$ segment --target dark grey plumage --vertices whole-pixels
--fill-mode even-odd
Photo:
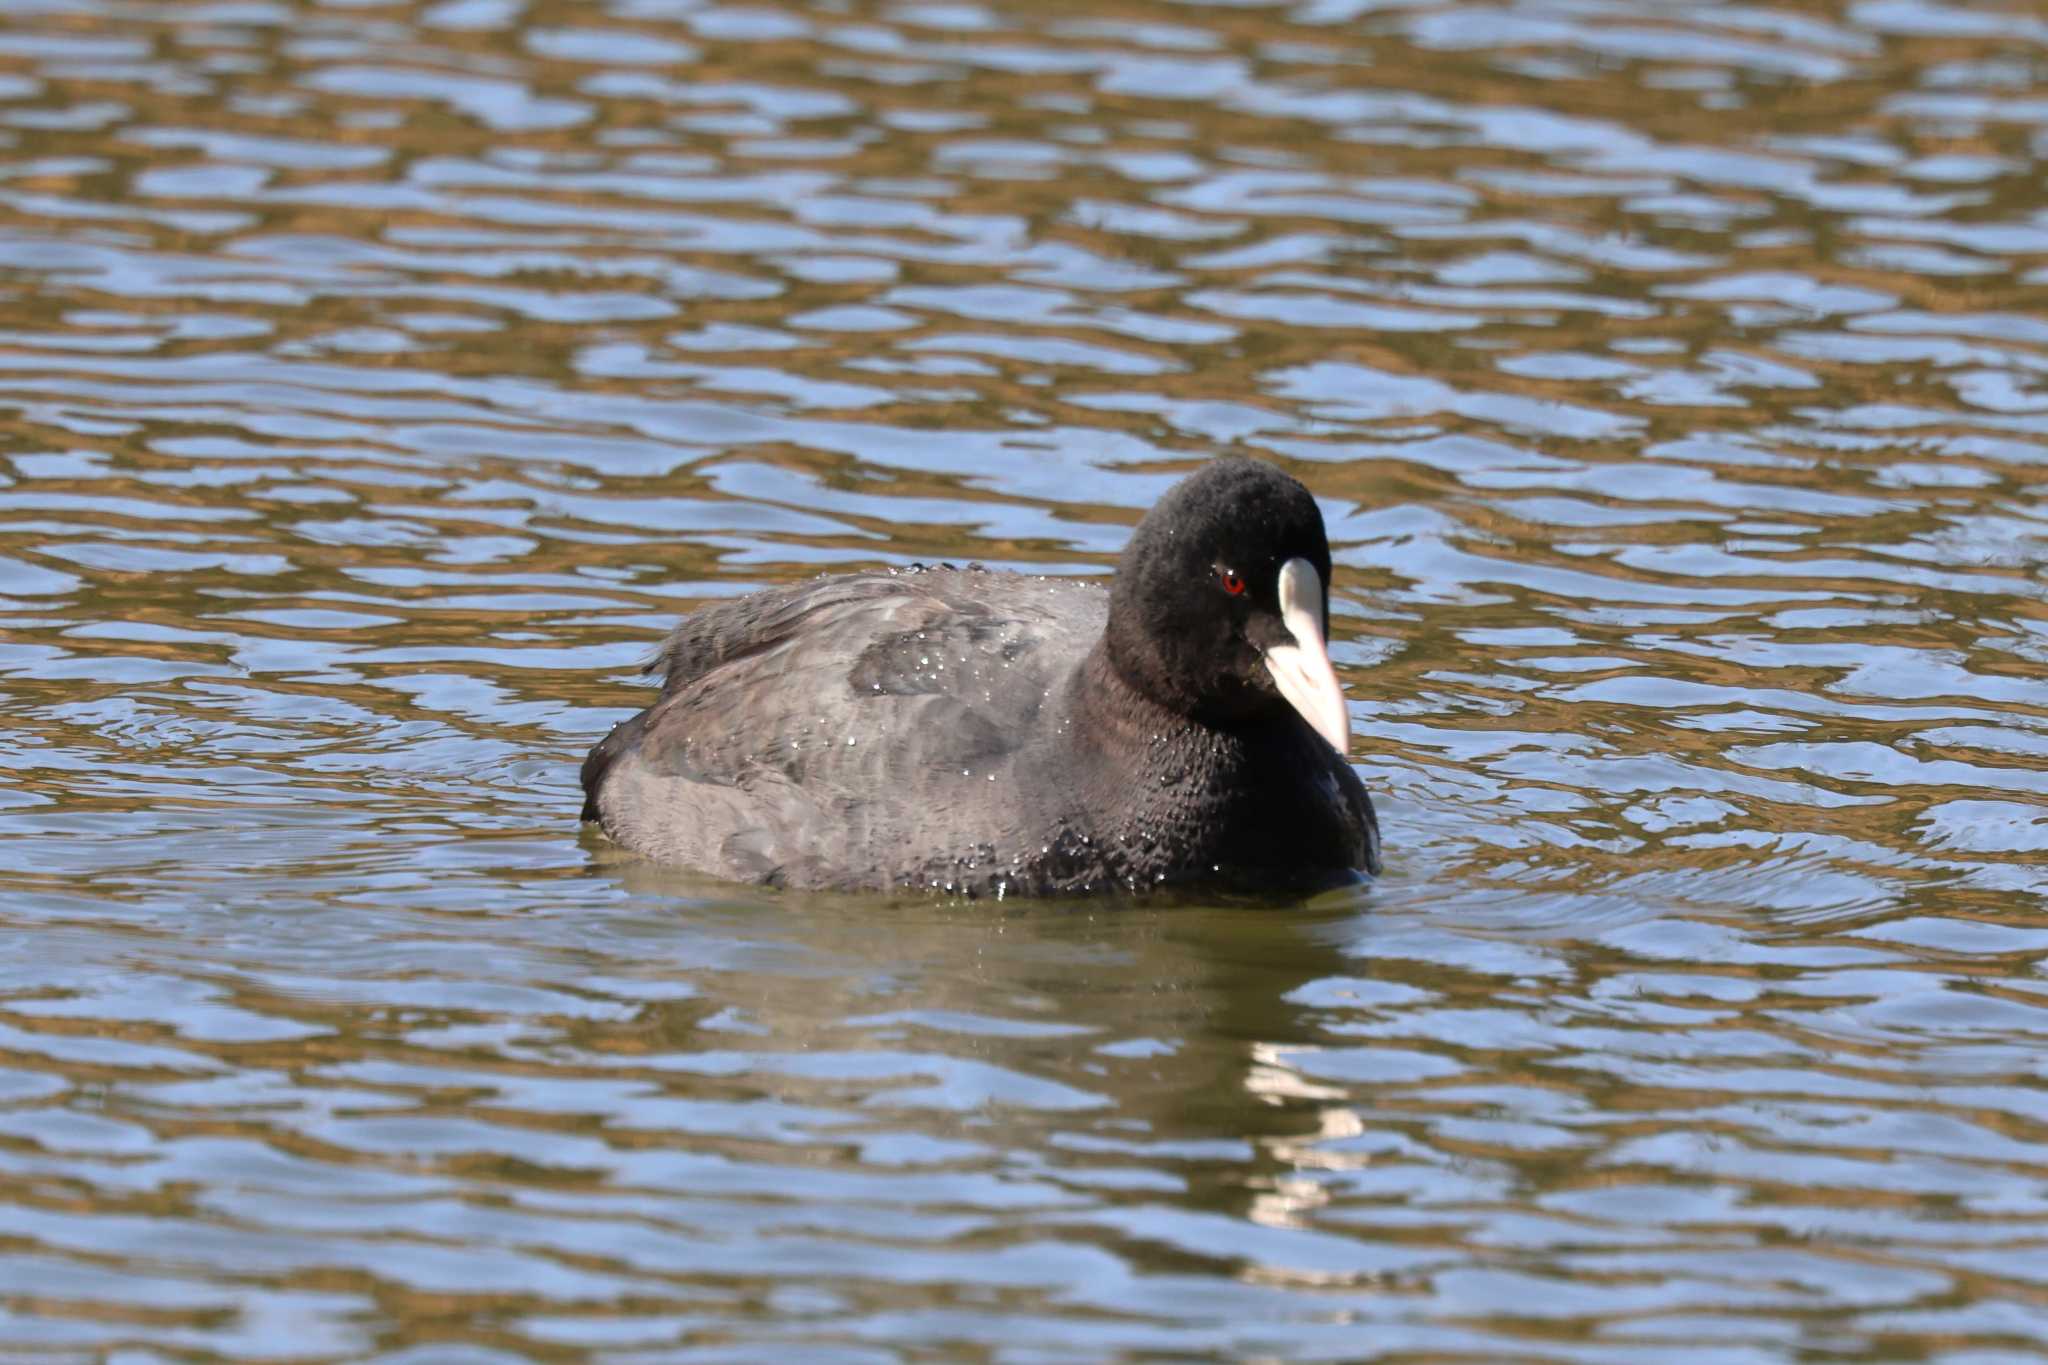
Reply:
[[[734,880],[826,889],[930,888],[967,895],[1047,895],[1176,884],[1300,889],[1378,870],[1378,834],[1370,800],[1350,767],[1275,688],[1261,661],[1281,617],[1257,589],[1291,559],[1309,561],[1327,584],[1330,564],[1319,511],[1301,485],[1263,463],[1222,459],[1176,487],[1138,528],[1109,593],[1091,583],[952,568],[845,575],[767,591],[704,609],[683,621],[649,670],[666,674],[661,698],[597,744],[584,765],[585,814],[635,852]],[[1242,576],[1238,589],[1219,588],[1223,573]]]

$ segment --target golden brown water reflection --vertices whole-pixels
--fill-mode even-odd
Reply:
[[[2026,7],[1916,0],[1673,6],[1643,0],[1042,5],[10,0],[0,15],[0,754],[0,1349],[12,1357],[795,1360],[1182,1358],[2009,1362],[2048,1352],[2048,643],[2041,469],[2048,460],[2048,24]],[[580,752],[643,697],[630,676],[666,623],[697,601],[830,568],[943,558],[1100,573],[1141,508],[1193,461],[1233,447],[1283,462],[1325,497],[1339,564],[1337,645],[1391,869],[1373,890],[1281,914],[1232,905],[1008,911],[747,895],[620,862],[574,825]]]

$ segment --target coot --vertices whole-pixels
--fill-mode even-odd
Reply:
[[[583,765],[584,814],[631,851],[733,880],[833,890],[925,888],[958,895],[1055,895],[1172,885],[1296,891],[1379,871],[1379,838],[1371,799],[1344,758],[1349,717],[1326,650],[1330,556],[1320,510],[1301,483],[1261,461],[1219,458],[1171,489],[1136,528],[1109,586],[954,567],[833,576],[712,606],[685,618],[648,670],[666,673],[661,698],[600,741]]]

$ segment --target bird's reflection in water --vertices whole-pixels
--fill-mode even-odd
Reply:
[[[1256,1254],[1220,1229],[1286,1225],[1317,1197],[1312,1168],[1331,1164],[1322,1143],[1359,1137],[1363,1124],[1343,1088],[1315,1083],[1292,1068],[1289,1057],[1329,1041],[1317,1008],[1297,1001],[1313,985],[1356,975],[1345,946],[1357,935],[1368,892],[1352,887],[1302,901],[1176,902],[1167,898],[994,904],[862,897],[765,896],[631,859],[607,858],[598,875],[614,876],[633,895],[644,970],[686,981],[690,995],[655,1003],[629,1024],[592,1024],[578,1041],[594,1055],[647,1067],[669,1093],[795,1104],[816,1120],[790,1163],[789,1196],[821,1169],[872,1170],[879,1155],[901,1147],[906,1167],[993,1176],[979,1197],[1044,1201],[1044,1219],[1100,1226],[1122,1253],[1138,1260],[1256,1262]],[[1191,1209],[1216,1218],[1207,1228],[1187,1224]],[[949,1183],[935,1203],[958,1199],[962,1187]],[[1173,1213],[1154,1203],[1170,1193]]]

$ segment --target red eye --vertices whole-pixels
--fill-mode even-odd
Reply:
[[[1243,594],[1246,588],[1244,577],[1234,570],[1219,566],[1216,570],[1218,579],[1225,591],[1233,596]]]

